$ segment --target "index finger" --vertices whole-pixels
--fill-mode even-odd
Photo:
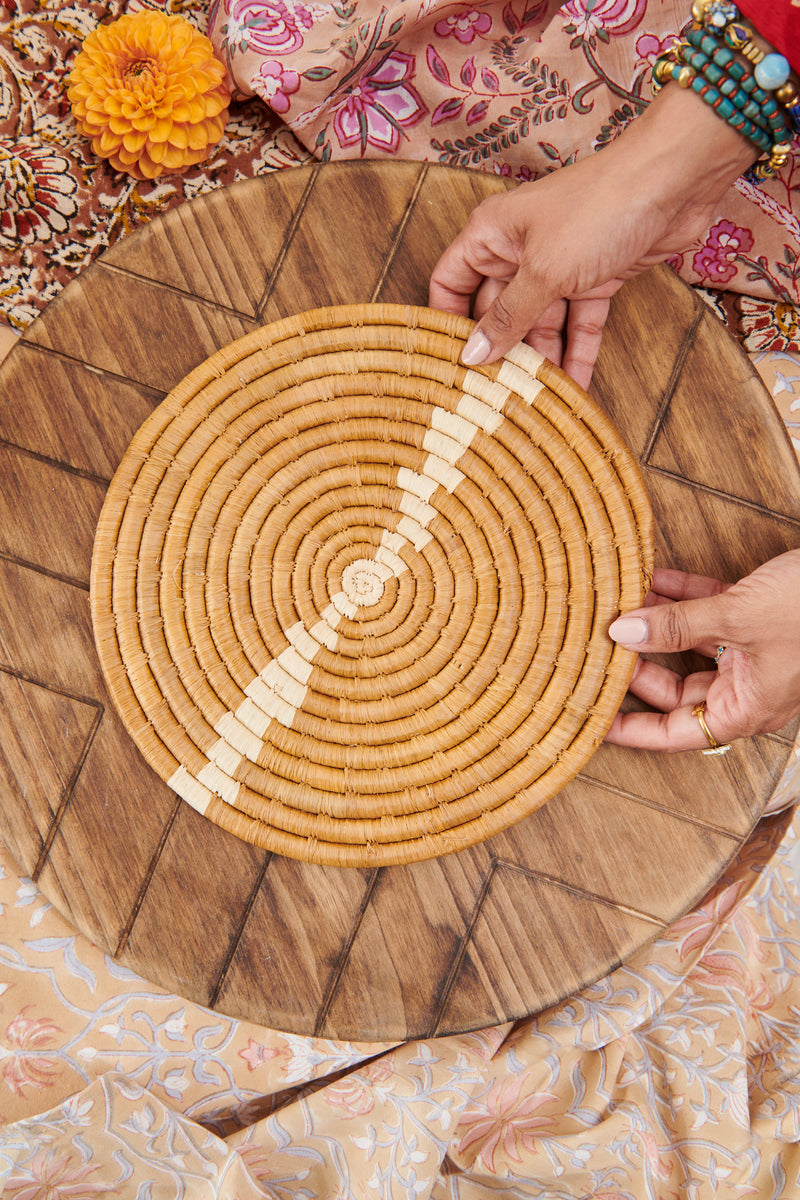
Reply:
[[[460,239],[456,239],[443,254],[434,268],[429,284],[429,307],[466,316],[470,315],[472,298],[485,276],[468,262],[462,249]]]
[[[653,573],[652,591],[671,600],[678,601],[709,597],[727,590],[731,586],[715,578],[681,571],[680,570],[656,567]]]

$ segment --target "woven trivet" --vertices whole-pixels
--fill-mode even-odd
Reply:
[[[223,828],[263,848],[309,861],[346,867],[406,863],[463,849],[526,817],[573,778],[600,743],[626,691],[636,657],[607,638],[608,624],[622,611],[641,606],[652,567],[651,511],[638,467],[610,421],[565,374],[524,345],[491,366],[468,370],[458,361],[472,322],[421,307],[364,305],[314,310],[277,322],[225,347],[182,380],[137,432],[112,482],[96,533],[90,590],[95,634],[103,672],[123,720],[150,765],[185,801]]]

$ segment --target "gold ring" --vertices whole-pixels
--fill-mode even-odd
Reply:
[[[717,666],[724,652],[726,648],[724,645],[721,645],[716,648],[716,652],[714,657],[714,661]]]
[[[704,701],[694,707],[691,715],[697,719],[704,734],[709,744],[708,748],[704,748],[701,752],[705,755],[724,755],[731,748],[730,744],[721,744],[717,742],[706,723],[705,716],[706,702]]]

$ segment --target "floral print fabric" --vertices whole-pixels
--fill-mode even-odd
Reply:
[[[83,40],[99,23],[145,7],[181,15],[205,33],[206,7],[197,0],[158,0],[154,3],[119,0],[87,0],[67,5],[58,0],[15,0],[15,4],[0,4],[0,321],[22,332],[64,285],[109,245],[161,213],[201,193],[278,167],[295,165],[309,156],[260,100],[233,105],[224,137],[204,163],[185,172],[145,183],[118,172],[94,156],[88,141],[79,135],[65,95],[65,80]]]
[[[690,17],[688,0],[507,0],[477,0],[472,4],[433,0],[381,2],[374,0],[346,0],[324,5],[301,0],[212,0],[208,29],[241,94],[262,96],[312,154],[322,159],[398,157],[466,166],[529,181],[601,149],[642,112],[651,97],[651,69],[656,56],[677,36]],[[800,158],[795,154],[780,175],[759,188],[739,179],[705,235],[673,263],[689,283],[777,300],[791,307],[798,303],[798,218],[794,198]],[[794,336],[780,348],[798,348]]]
[[[777,1200],[800,1195],[800,1008],[798,1001],[800,866],[800,817],[788,809],[762,822],[754,837],[705,901],[622,969],[543,1014],[510,1027],[395,1046],[324,1041],[272,1031],[224,1017],[163,993],[121,968],[72,930],[4,854],[0,871],[0,1192],[8,1200],[92,1196],[296,1200],[381,1197],[387,1200],[476,1200],[494,1195],[532,1200],[660,1200],[756,1197]]]

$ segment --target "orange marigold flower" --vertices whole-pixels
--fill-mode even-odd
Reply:
[[[80,131],[91,140],[93,151],[117,169],[141,179],[153,179],[165,173],[178,171],[204,160],[224,132],[230,95],[224,65],[215,57],[211,41],[181,17],[145,9],[100,26],[87,36],[69,74],[67,92]]]

